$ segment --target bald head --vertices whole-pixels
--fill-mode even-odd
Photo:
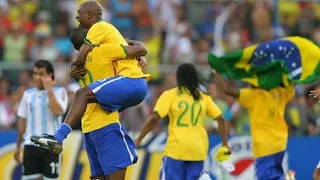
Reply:
[[[90,12],[94,14],[98,14],[102,15],[102,8],[100,4],[98,2],[94,1],[87,1],[83,3],[80,6],[81,9],[82,7],[85,11]]]
[[[92,25],[101,20],[102,20],[102,8],[100,4],[98,2],[94,1],[86,1],[80,5],[80,7],[78,11],[78,15],[76,18],[80,23],[80,27],[83,27],[87,29],[90,29]]]

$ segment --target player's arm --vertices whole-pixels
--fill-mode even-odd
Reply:
[[[23,118],[19,117],[18,119],[18,123],[17,128],[18,134],[16,143],[16,147],[19,148],[20,148],[22,143],[23,137],[24,132],[25,134],[26,124],[26,120]]]
[[[135,142],[136,146],[140,146],[141,142],[146,135],[154,128],[160,118],[162,118],[168,115],[169,110],[172,97],[172,93],[171,95],[168,91],[165,91],[160,97],[158,100],[154,109],[154,112],[150,115],[143,128],[143,129],[139,135]]]
[[[49,102],[49,106],[55,116],[59,116],[62,115],[63,111],[63,110],[62,106],[58,103],[57,99],[54,93],[53,87],[53,83],[51,77],[49,76],[45,77],[42,78],[42,79],[44,87],[47,90]]]
[[[125,60],[128,58],[133,58],[140,57],[146,55],[147,51],[144,46],[135,46],[137,45],[132,46],[128,46],[120,44],[104,44],[94,48],[97,49],[99,48],[99,51],[103,52],[104,54],[108,54],[108,59],[113,60]],[[93,52],[95,51],[94,49]]]
[[[240,94],[238,89],[233,85],[225,80],[221,75],[222,74],[220,74],[216,72],[215,75],[215,80],[219,88],[226,94],[235,98],[239,98]]]
[[[26,98],[26,94],[24,93],[22,98],[18,109],[17,116],[19,117],[18,120],[17,129],[18,133],[16,143],[16,149],[14,154],[14,158],[17,163],[21,163],[22,161],[20,154],[22,141],[23,139],[23,134],[25,133],[26,127],[26,120],[28,108]]]
[[[226,147],[228,147],[228,134],[226,124],[224,118],[221,116],[220,116],[216,118],[216,120],[218,124],[218,130],[222,140],[222,145]]]
[[[109,32],[109,29],[103,24],[105,23],[96,23],[89,29],[86,38],[85,37],[84,42],[81,46],[78,53],[73,61],[71,62],[72,66],[80,66],[85,64],[85,60],[88,54],[93,48],[94,47],[101,44],[105,37]]]
[[[160,118],[159,114],[154,112],[154,113],[151,114],[148,118],[143,128],[138,137],[135,141],[136,146],[140,146],[141,142],[146,135],[153,129],[159,120]]]
[[[218,123],[218,127],[219,133],[222,139],[222,142],[223,146],[228,147],[227,139],[228,135],[224,118],[222,117],[222,113],[219,107],[215,104],[210,96],[205,96],[207,105],[207,110],[206,114],[211,118],[217,121]]]
[[[86,39],[80,48],[79,51],[74,59],[72,60],[71,65],[74,66],[81,66],[85,64],[85,60],[88,54],[92,49],[92,45],[88,43],[88,42]]]
[[[17,128],[18,132],[16,143],[16,149],[14,154],[14,158],[15,160],[18,164],[22,163],[22,160],[20,154],[21,150],[21,146],[23,139],[23,134],[25,133],[26,127],[26,120],[23,118],[19,117],[18,122]]]

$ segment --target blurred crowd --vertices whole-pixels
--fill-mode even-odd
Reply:
[[[176,85],[174,67],[180,63],[189,62],[205,68],[201,68],[201,73],[210,94],[223,111],[225,118],[228,122],[230,130],[233,134],[250,134],[250,125],[247,112],[232,98],[222,96],[219,92],[209,73],[202,73],[208,71],[207,56],[210,51],[220,55],[243,48],[250,45],[286,36],[300,36],[305,37],[318,44],[320,43],[320,3],[310,1],[269,0],[225,1],[145,0],[98,0],[103,7],[103,19],[117,27],[124,37],[142,41],[148,49],[147,60],[152,79],[149,86],[149,92],[145,101],[138,106],[127,110],[121,114],[121,119],[130,131],[139,131],[161,92]],[[69,32],[78,25],[75,18],[78,6],[85,0],[0,0],[0,129],[11,129],[15,127],[17,106],[25,89],[32,87],[32,64],[35,60],[42,59],[48,60],[55,64],[56,78],[56,83],[66,87],[71,103],[75,92],[80,86],[69,77],[69,62],[76,53],[68,37]],[[307,94],[311,89],[320,88],[317,84],[296,87],[296,95],[289,105],[285,115],[292,135],[315,135],[320,134],[320,104]],[[216,124],[208,118],[206,125],[209,132],[216,132]],[[166,121],[162,121],[155,131],[160,131],[165,127]],[[242,87],[242,82],[236,84]]]

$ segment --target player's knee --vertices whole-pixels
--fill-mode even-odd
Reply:
[[[90,177],[91,180],[105,180],[105,176],[104,175],[100,175],[98,176]]]
[[[76,98],[84,98],[92,94],[92,92],[89,88],[85,87],[85,88],[78,89],[76,92]]]

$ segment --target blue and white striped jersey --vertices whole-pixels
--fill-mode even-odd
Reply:
[[[33,144],[29,138],[33,135],[41,135],[45,133],[48,134],[54,134],[60,126],[62,119],[62,115],[58,116],[55,116],[49,107],[49,101],[48,94],[46,90],[39,90],[36,88],[32,88],[25,91],[23,95],[22,99],[20,103],[17,115],[22,118],[26,120],[26,130],[24,136],[24,145],[29,144]],[[55,86],[53,90],[56,98],[58,102],[62,108],[64,113],[66,112],[68,101],[68,97],[65,88],[57,86]]]

